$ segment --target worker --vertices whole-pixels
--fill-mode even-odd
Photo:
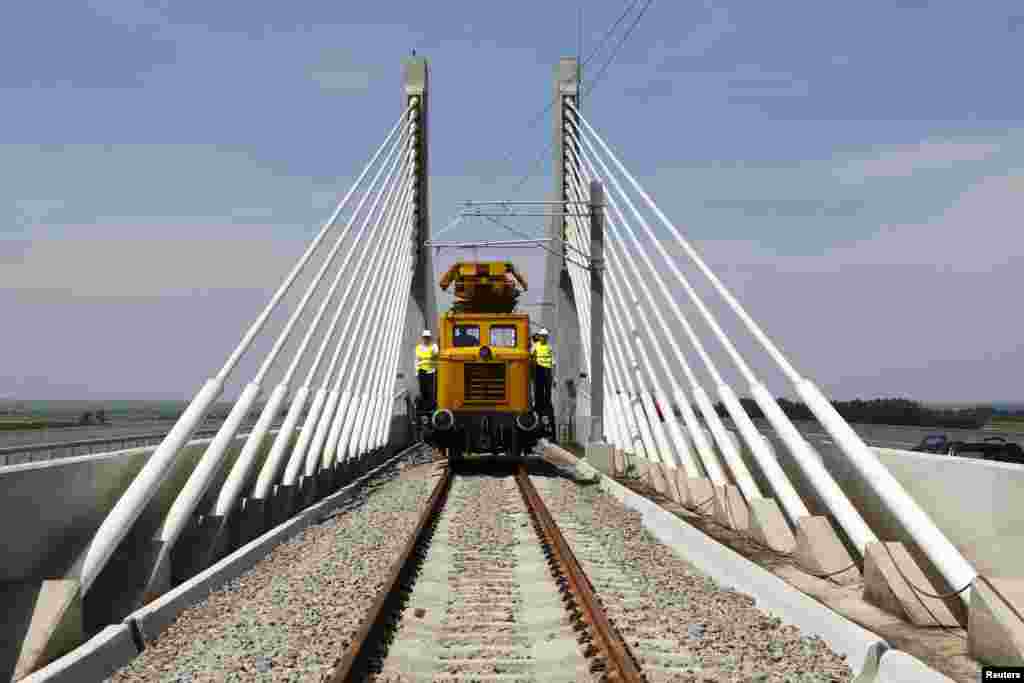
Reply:
[[[419,384],[420,400],[421,409],[426,410],[434,409],[435,401],[435,382],[439,350],[437,345],[432,342],[432,335],[430,329],[425,329],[422,334],[420,343],[416,346],[416,367]]]
[[[553,349],[548,343],[548,332],[547,328],[541,328],[536,336],[537,341],[530,346],[530,357],[534,364],[534,383],[535,405],[538,410],[543,413],[549,413],[551,409],[551,383],[553,371],[554,359]]]

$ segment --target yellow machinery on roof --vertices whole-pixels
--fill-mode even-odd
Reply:
[[[446,292],[451,284],[455,285],[454,294],[456,298],[452,308],[455,313],[474,312],[512,313],[520,293],[517,284],[525,291],[529,288],[525,278],[511,262],[494,261],[490,262],[457,262],[445,273],[440,282],[440,288]]]
[[[444,292],[452,288],[455,298],[451,309],[440,318],[436,410],[420,417],[425,440],[448,451],[449,460],[456,463],[465,452],[517,454],[530,447],[543,435],[540,417],[533,411],[530,398],[529,316],[515,311],[518,298],[528,287],[526,279],[510,261],[456,262],[442,277],[439,284]]]

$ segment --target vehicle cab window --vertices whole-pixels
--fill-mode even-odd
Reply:
[[[516,327],[509,325],[491,325],[489,332],[490,345],[494,347],[509,348],[515,348],[517,344],[517,340]]]
[[[453,333],[453,346],[457,348],[466,347],[475,347],[480,345],[480,329],[479,325],[455,325]]]

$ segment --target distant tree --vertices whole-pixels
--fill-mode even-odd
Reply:
[[[79,425],[87,425],[92,424],[93,418],[91,411],[86,411],[80,416],[79,421]]]
[[[107,418],[104,409],[99,409],[95,414],[95,418],[97,423],[102,424],[107,424]]]

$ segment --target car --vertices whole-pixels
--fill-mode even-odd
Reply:
[[[929,434],[913,450],[917,452],[931,453],[1020,464],[1024,464],[1024,449],[1018,444],[997,436],[987,437],[980,442],[971,442],[951,440],[944,434]]]
[[[940,454],[948,454],[950,450],[951,442],[945,434],[930,434],[925,437],[918,446],[912,449],[913,451]]]
[[[984,438],[980,443],[953,442],[950,455],[961,457],[975,458],[1000,462],[1020,464],[1024,464],[1024,450],[1019,444],[1007,441],[1001,437],[996,436]]]

